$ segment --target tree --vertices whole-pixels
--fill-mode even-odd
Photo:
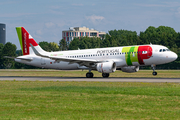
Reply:
[[[67,42],[63,39],[62,38],[59,42],[59,49],[62,51],[67,50]]]
[[[47,43],[49,42],[42,41],[44,42],[39,42],[39,46],[44,50],[49,52],[54,51],[59,51],[59,47],[57,43],[53,42]]]
[[[43,50],[51,52],[49,51],[51,51],[49,47],[49,43],[45,41],[41,42],[39,42],[39,45]]]
[[[3,55],[3,56],[7,56],[16,57],[16,49],[17,49],[16,45],[9,42],[7,42],[4,46],[2,51]],[[6,68],[13,68],[14,67],[14,63],[15,63],[13,59],[3,58],[3,62],[2,60],[3,64],[3,67]]]
[[[79,47],[81,49],[88,49],[88,47],[86,43],[86,40],[81,38],[80,40]]]
[[[50,42],[49,45],[49,49],[52,51],[59,51],[59,47],[57,43],[53,42]]]
[[[102,47],[110,47],[111,46],[110,39],[111,38],[109,34],[106,34],[105,38],[102,42]]]
[[[3,64],[3,53],[2,55],[3,52],[2,51],[4,46],[1,42],[0,44],[0,70],[2,68]]]
[[[69,50],[78,50],[79,46],[79,38],[74,38],[73,40],[69,45]]]

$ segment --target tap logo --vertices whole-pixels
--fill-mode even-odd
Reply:
[[[23,53],[23,55],[28,55],[30,51],[29,49],[30,47],[30,42],[33,46],[37,46],[38,45],[31,35],[22,27],[17,27],[17,31],[19,38],[21,46]]]
[[[145,65],[144,60],[145,59],[149,59],[152,55],[152,50],[151,46],[145,45],[147,46],[138,46],[128,47],[124,47],[122,50],[123,53],[125,53],[125,56],[126,62],[128,66],[132,66],[133,64],[133,62],[139,63],[141,65]]]

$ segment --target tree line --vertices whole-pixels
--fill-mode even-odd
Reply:
[[[144,32],[140,32],[139,36],[136,31],[122,30],[111,30],[105,35],[102,38],[94,37],[91,38],[87,37],[74,38],[72,42],[68,45],[64,39],[59,40],[59,44],[52,42],[49,43],[44,41],[43,42],[39,42],[39,44],[42,48],[43,49],[50,52],[51,51],[59,51],[70,50],[85,49],[98,48],[113,47],[122,46],[137,45],[154,44],[163,45],[167,47],[171,50],[178,54],[179,57],[180,55],[180,33],[175,31],[173,28],[165,26],[159,26],[158,28],[152,27],[154,26],[149,26]],[[3,56],[9,56],[16,57],[22,55],[22,54],[21,50],[15,50],[17,49],[15,45],[9,42],[4,45],[0,43],[0,68],[37,68],[35,67],[34,67],[15,62],[13,60],[9,59],[3,58]],[[157,68],[162,69],[180,69],[180,58],[178,57],[179,58],[175,61],[164,65],[158,65]],[[149,70],[149,67],[145,67],[146,69],[148,68]]]

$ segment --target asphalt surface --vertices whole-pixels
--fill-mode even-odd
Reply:
[[[27,81],[25,80],[30,81],[90,81],[107,82],[164,82],[171,83],[169,82],[174,83],[180,83],[180,78],[111,78],[113,77],[107,78],[93,78],[77,77],[19,77],[15,76],[11,77],[4,76],[0,76],[0,81],[6,80],[7,81],[14,81],[12,80],[21,81]]]

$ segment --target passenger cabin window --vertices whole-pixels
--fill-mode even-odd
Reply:
[[[147,51],[142,51],[142,54],[147,54]]]

